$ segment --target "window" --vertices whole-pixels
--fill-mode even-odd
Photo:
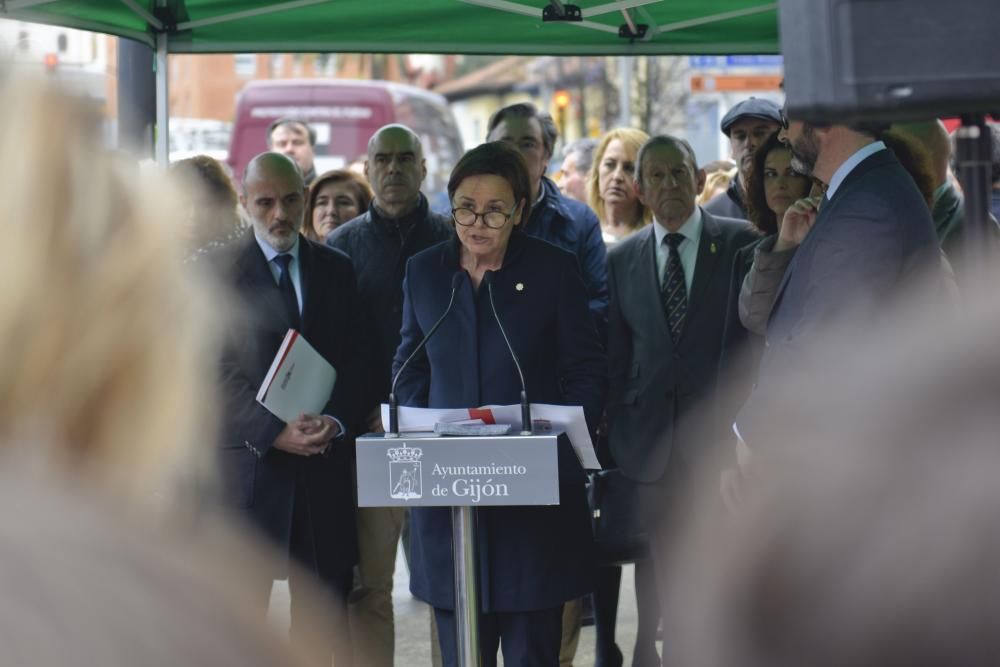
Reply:
[[[244,53],[240,54],[234,54],[234,60],[235,72],[238,76],[245,77],[252,77],[256,76],[257,70],[257,58],[256,54],[250,53]]]

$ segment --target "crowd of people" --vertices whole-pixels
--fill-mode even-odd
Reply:
[[[117,498],[142,496],[134,487],[160,468],[183,471],[169,488],[240,521],[265,546],[203,591],[176,582],[178,601],[164,616],[216,614],[228,635],[247,634],[257,654],[238,664],[394,665],[392,582],[398,543],[404,539],[412,594],[432,607],[429,632],[436,664],[457,666],[451,525],[444,509],[357,508],[354,487],[353,439],[383,429],[379,412],[397,375],[396,396],[405,407],[464,408],[519,402],[523,382],[535,402],[582,406],[603,466],[616,471],[629,493],[615,496],[641,528],[642,546],[634,561],[639,622],[632,665],[801,664],[805,648],[776,630],[804,618],[800,596],[830,595],[836,583],[811,578],[794,544],[746,528],[789,525],[803,532],[803,544],[842,548],[854,524],[824,541],[808,531],[816,504],[798,479],[835,468],[822,493],[841,494],[865,471],[857,512],[885,486],[885,469],[865,470],[859,444],[880,438],[857,391],[857,376],[904,332],[896,313],[916,298],[925,313],[955,313],[974,274],[963,262],[961,196],[948,171],[951,143],[939,120],[904,125],[808,123],[767,100],[749,98],[721,120],[733,162],[720,161],[711,179],[686,140],[624,127],[565,146],[557,179],[547,177],[559,139],[552,117],[526,102],[500,108],[489,121],[484,141],[457,161],[448,184],[449,213],[434,212],[421,188],[427,173],[419,135],[400,124],[373,133],[361,171],[314,172],[314,133],[303,119],[279,119],[268,130],[270,151],[256,156],[234,182],[219,164],[203,156],[174,164],[158,195],[148,195],[113,156],[99,162],[93,137],[45,179],[73,197],[101,199],[95,207],[68,206],[36,193],[43,181],[30,167],[6,179],[15,220],[40,219],[47,227],[10,231],[20,280],[37,281],[40,298],[30,301],[7,289],[5,309],[39,325],[31,335],[3,322],[3,341],[26,352],[5,357],[4,407],[0,420],[7,440],[29,433],[52,448],[57,474],[110,484]],[[559,506],[482,508],[478,513],[482,664],[572,665],[587,605],[596,623],[596,666],[625,664],[614,633],[623,560],[601,556],[587,494],[588,476],[571,452],[559,452]],[[338,372],[322,409],[286,423],[258,403],[256,394],[288,329],[296,329]],[[20,96],[17,120],[3,125],[7,146],[30,140],[16,133],[30,114],[56,114],[36,145],[80,143],[67,132],[90,136],[65,104],[44,91]],[[274,580],[287,578],[292,599],[288,661],[272,658],[286,648],[262,626]],[[838,465],[833,434],[850,442],[856,465]],[[789,590],[767,589],[781,564],[789,565]],[[89,309],[109,313],[98,329],[80,325]],[[163,586],[184,579],[169,562],[162,571]],[[856,581],[842,608],[857,606],[864,591]],[[213,664],[190,651],[171,663]],[[856,420],[823,412],[842,401]],[[918,482],[930,473],[914,464],[908,472]],[[802,439],[823,432],[812,445],[793,452]],[[12,460],[30,470],[37,453]],[[712,642],[709,620],[728,642]],[[174,206],[154,206],[169,190]],[[127,556],[140,546],[120,537]]]
[[[720,469],[719,507],[737,515],[747,495],[747,461],[770,457],[767,428],[783,414],[775,399],[788,382],[816,382],[815,347],[834,330],[861,336],[914,284],[944,298],[949,266],[941,245],[962,228],[960,198],[946,171],[950,143],[939,121],[905,125],[817,125],[790,119],[770,100],[749,98],[727,112],[720,129],[730,142],[732,163],[719,162],[711,185],[691,146],[681,138],[624,127],[566,145],[556,182],[546,176],[559,137],[551,116],[524,102],[495,112],[482,143],[458,161],[448,186],[450,216],[431,211],[420,186],[426,174],[419,137],[402,125],[385,126],[371,137],[363,178],[345,170],[319,175],[307,191],[305,180],[266,193],[265,202],[277,215],[258,217],[248,169],[243,196],[255,233],[247,235],[240,271],[258,276],[249,297],[261,306],[289,275],[291,311],[271,313],[269,338],[257,334],[255,349],[275,349],[279,333],[310,313],[303,293],[344,291],[345,301],[311,315],[339,321],[343,346],[329,356],[345,366],[337,390],[352,393],[354,412],[331,408],[328,431],[319,415],[286,427],[246,398],[241,399],[259,420],[244,439],[244,477],[254,473],[252,498],[270,482],[270,467],[300,480],[253,511],[268,516],[284,505],[280,547],[325,575],[314,549],[299,553],[300,535],[355,530],[346,516],[340,522],[305,509],[306,471],[336,459],[311,455],[345,447],[339,440],[382,427],[378,411],[405,359],[417,354],[400,375],[396,394],[403,405],[443,408],[518,403],[521,374],[506,350],[509,343],[520,361],[529,395],[536,401],[582,405],[606,466],[616,470],[633,490],[628,510],[645,529],[645,553],[635,564],[639,624],[632,665],[670,664],[672,627],[661,622],[665,576],[685,506],[681,491],[709,460]],[[560,473],[561,506],[554,508],[494,508],[480,510],[483,612],[480,644],[485,664],[494,664],[499,649],[509,664],[572,665],[587,594],[597,628],[596,665],[622,665],[623,653],[614,640],[621,562],[599,562],[593,541],[583,470],[568,461]],[[356,513],[361,574],[351,595],[351,638],[367,664],[392,665],[391,581],[398,538],[406,531],[412,594],[431,605],[435,662],[457,665],[450,521],[441,509],[365,509]],[[297,262],[296,253],[321,256],[324,242],[354,275],[317,286],[313,260]],[[272,147],[286,155],[284,171],[310,174],[313,156],[301,144],[287,149],[272,135]],[[324,436],[313,451],[286,448],[277,434],[293,429]],[[367,369],[366,384],[350,385],[346,350]],[[272,133],[289,126],[303,140],[312,134],[305,122],[287,118],[272,125]],[[328,583],[341,596],[348,594],[349,572],[342,568]],[[455,306],[426,348],[419,345],[453,299]],[[259,363],[238,373],[252,388],[265,369]],[[280,269],[268,260],[285,254],[292,258]],[[354,540],[343,540],[340,550],[353,556]]]

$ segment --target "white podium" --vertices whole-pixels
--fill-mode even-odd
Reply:
[[[438,436],[431,433],[402,434],[398,436],[368,435],[358,438],[356,442],[358,503],[362,507],[407,506],[414,507],[451,507],[453,538],[455,605],[459,663],[464,667],[480,666],[478,621],[480,605],[477,572],[476,508],[482,506],[526,506],[559,504],[559,483],[557,441],[559,433],[473,437]]]

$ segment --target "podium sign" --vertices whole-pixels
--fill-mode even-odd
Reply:
[[[356,442],[358,503],[359,507],[414,506],[432,506],[453,507],[555,505],[559,504],[557,444],[557,434],[491,437],[455,437],[430,434],[403,434],[395,439],[373,434],[359,437]]]

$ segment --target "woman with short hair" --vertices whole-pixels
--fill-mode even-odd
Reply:
[[[306,237],[322,244],[334,229],[365,212],[373,199],[373,192],[364,177],[348,169],[326,171],[310,185],[303,232]]]
[[[445,311],[455,287],[453,308],[436,333],[401,372],[395,391],[401,405],[438,408],[469,408],[492,404],[516,404],[520,401],[522,370],[528,397],[535,402],[582,406],[590,427],[596,426],[606,394],[606,358],[587,306],[587,293],[574,255],[520,231],[531,212],[531,190],[527,167],[518,150],[502,142],[486,143],[466,153],[455,167],[448,185],[457,235],[410,258],[405,278],[402,338],[392,368],[396,374]],[[481,598],[480,648],[484,665],[495,665],[497,649],[502,648],[505,664],[558,667],[563,604],[593,591],[596,566],[583,469],[566,443],[559,443],[559,505],[546,507],[487,507],[478,511],[479,586]],[[452,532],[449,508],[411,508],[411,592],[434,607],[443,662],[447,666],[457,665],[453,580]],[[521,365],[519,371],[508,348],[507,339]]]

